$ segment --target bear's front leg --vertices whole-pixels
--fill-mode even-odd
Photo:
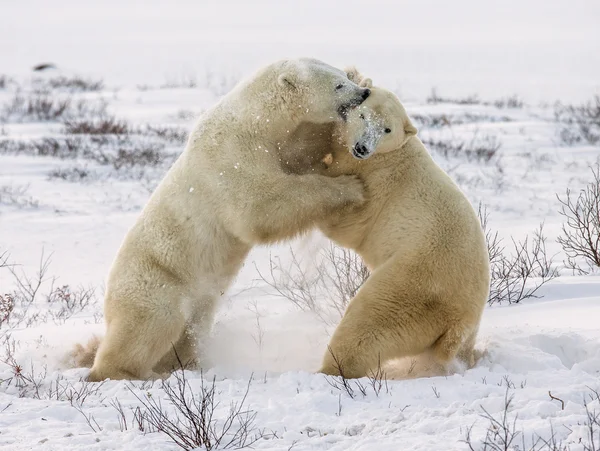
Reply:
[[[329,177],[317,174],[296,175],[292,174],[275,177],[266,174],[258,180],[255,176],[242,185],[242,187],[228,203],[228,222],[236,235],[251,244],[267,244],[290,239],[316,226],[317,222],[347,205],[360,205],[365,202],[364,185],[357,176],[347,175]]]

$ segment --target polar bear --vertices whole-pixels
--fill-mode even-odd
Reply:
[[[316,223],[344,206],[363,203],[364,186],[355,175],[332,177],[316,174],[296,175],[286,169],[287,151],[294,148],[288,141],[296,126],[303,121],[318,123],[344,120],[350,110],[359,105],[369,96],[370,91],[350,81],[344,72],[317,60],[304,58],[277,62],[264,68],[248,80],[240,84],[201,117],[190,136],[185,149],[154,192],[136,222],[126,236],[109,273],[104,308],[107,330],[103,341],[92,340],[88,351],[80,346],[73,356],[83,362],[99,345],[88,380],[158,378],[184,363],[195,360],[198,342],[211,327],[217,302],[239,270],[252,246],[291,238],[314,227]]]
[[[490,273],[487,246],[480,222],[471,204],[450,177],[435,163],[422,143],[403,106],[392,92],[374,86],[368,100],[349,114],[347,125],[335,127],[329,135],[317,126],[307,135],[325,137],[310,143],[316,154],[329,147],[332,151],[317,168],[317,172],[328,176],[357,175],[364,181],[367,200],[362,206],[350,206],[333,213],[317,225],[322,232],[339,245],[357,251],[371,271],[370,276],[352,300],[331,339],[320,369],[321,373],[356,378],[365,376],[389,359],[427,354],[444,373],[456,357],[469,367],[475,364],[473,348],[481,317],[489,293]],[[348,75],[367,87],[372,81],[351,70]]]

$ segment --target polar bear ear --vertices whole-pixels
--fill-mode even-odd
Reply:
[[[279,85],[293,90],[298,90],[296,77],[293,73],[287,72],[288,73],[283,73],[278,77],[278,81]]]
[[[418,130],[411,122],[408,118],[405,123],[404,131],[408,138],[409,137],[414,136],[417,134]]]
[[[416,135],[418,131],[417,129],[412,123],[408,117],[405,119],[404,126],[404,131],[405,135],[402,144],[403,146],[411,137],[416,136]]]
[[[355,66],[350,66],[346,68],[345,67],[344,71],[346,74],[348,79],[353,82],[358,83],[362,77]]]
[[[344,69],[349,80],[352,81],[361,87],[368,88],[374,87],[373,86],[372,80],[363,76],[358,70],[355,66],[351,66]]]
[[[359,84],[360,87],[368,88],[372,88],[373,87],[373,83],[371,79],[369,78],[363,78]]]

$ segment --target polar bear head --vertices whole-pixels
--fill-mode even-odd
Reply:
[[[315,123],[323,123],[338,119],[346,120],[348,114],[351,110],[364,102],[370,95],[370,89],[366,87],[361,87],[351,80],[345,72],[316,59],[300,58],[280,62],[279,73],[277,80],[281,96],[292,108],[297,109],[296,116]]]
[[[366,159],[375,152],[384,153],[399,149],[412,137],[416,135],[417,130],[411,122],[403,106],[395,94],[382,88],[372,87],[370,96],[361,106],[348,113],[345,130],[346,136],[346,141],[350,147],[352,155],[358,159]]]

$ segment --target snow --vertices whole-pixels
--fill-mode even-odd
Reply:
[[[396,91],[425,139],[470,142],[492,136],[502,145],[490,163],[434,154],[475,205],[482,202],[488,206],[491,226],[505,239],[522,239],[544,221],[548,250],[559,264],[565,257],[556,239],[563,224],[556,195],[590,182],[589,165],[600,158],[600,146],[560,144],[553,102],[580,103],[599,93],[600,4],[590,1],[507,1],[492,5],[469,0],[447,3],[432,0],[402,4],[380,1],[304,2],[301,9],[284,2],[218,1],[83,2],[27,0],[3,4],[0,19],[0,71],[29,90],[33,65],[50,61],[59,67],[37,77],[78,74],[105,82],[102,91],[60,94],[90,101],[104,100],[110,112],[136,126],[170,126],[190,130],[196,118],[246,74],[283,56],[312,56],[340,67],[353,63],[376,83]],[[315,373],[334,325],[278,296],[258,278],[257,270],[268,269],[269,255],[290,261],[289,245],[255,248],[220,307],[210,340],[205,347],[205,383],[216,377],[217,419],[223,421],[232,402],[240,402],[252,377],[244,407],[256,413],[255,426],[266,434],[252,447],[277,450],[466,450],[465,437],[470,426],[475,449],[481,449],[489,421],[482,417],[483,409],[496,418],[501,417],[507,392],[513,397],[508,415],[529,445],[534,433],[548,439],[552,433],[578,451],[587,439],[585,406],[600,413],[600,401],[588,396],[600,388],[600,275],[575,276],[563,269],[560,277],[543,286],[538,299],[529,299],[518,305],[489,307],[485,311],[476,347],[484,354],[475,368],[443,377],[429,377],[420,362],[412,378],[389,380],[377,395],[365,378],[366,396],[354,385],[355,398],[331,385],[335,380]],[[121,429],[112,401],[119,399],[130,423],[135,406],[149,393],[173,413],[159,382],[145,384],[108,381],[101,385],[80,382],[88,370],[68,368],[64,355],[75,345],[104,332],[99,315],[105,277],[122,239],[182,143],[134,135],[132,145],[159,144],[165,161],[155,167],[114,169],[85,158],[65,159],[0,152],[0,254],[6,249],[18,272],[35,275],[42,255],[52,258],[41,294],[48,294],[51,286],[94,287],[99,301],[68,319],[52,318],[11,329],[15,359],[40,384],[17,385],[4,348],[0,352],[0,450],[178,449],[164,434]],[[0,140],[29,141],[63,136],[61,123],[11,119],[0,123]],[[517,94],[526,103],[523,108],[500,108],[487,104],[425,103],[434,86],[441,97],[458,98],[474,95],[487,102]],[[307,266],[327,241],[317,233],[290,244]],[[82,405],[56,394],[56,386],[91,391]],[[0,295],[16,289],[14,278],[6,268],[0,268]],[[90,175],[74,182],[48,175],[53,171],[87,171]],[[452,127],[434,127],[416,120],[441,115],[452,118]],[[388,374],[403,375],[412,362],[392,362]],[[0,90],[0,105],[5,105],[15,94],[14,85]],[[195,394],[202,384],[199,371],[186,375]],[[52,311],[41,295],[34,311]]]

